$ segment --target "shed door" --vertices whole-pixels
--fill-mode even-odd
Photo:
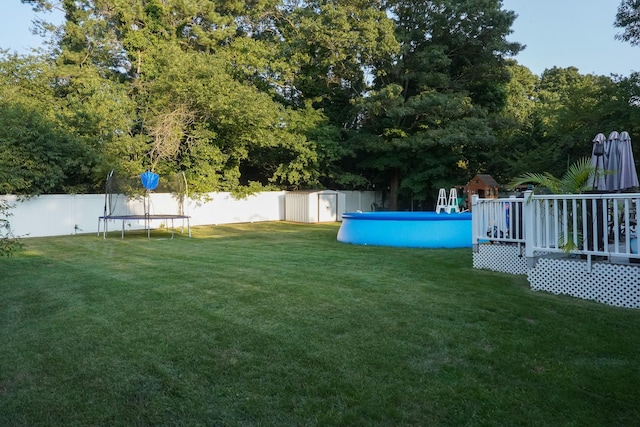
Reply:
[[[338,194],[318,194],[318,222],[329,222],[338,220],[337,214],[338,208]]]

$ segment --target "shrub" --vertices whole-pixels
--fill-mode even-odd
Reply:
[[[16,250],[22,246],[18,238],[14,236],[11,230],[10,223],[8,219],[12,214],[9,210],[14,207],[7,200],[0,200],[0,256],[10,256]]]

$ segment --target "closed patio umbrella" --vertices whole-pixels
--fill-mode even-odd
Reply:
[[[619,167],[617,174],[619,177],[619,189],[624,190],[637,187],[639,186],[639,182],[631,144],[631,139],[629,133],[624,130],[620,135],[618,145],[619,163]]]
[[[605,163],[605,143],[607,140],[604,134],[598,133],[593,140],[593,144],[591,160],[592,165],[595,167],[595,172],[589,178],[588,184],[594,191],[606,189],[605,177],[603,172],[606,170]]]
[[[620,177],[619,173],[620,169],[619,142],[619,133],[616,131],[612,131],[604,144],[605,144],[604,161],[604,165],[606,172],[604,176],[605,184],[605,189],[608,191],[616,191],[620,189]]]
[[[602,133],[598,133],[593,140],[593,146],[591,160],[592,165],[595,167],[595,172],[591,175],[588,183],[595,192],[612,192],[634,188],[640,186],[636,169],[631,143],[631,139],[628,132],[624,131],[620,133],[612,131],[607,139]]]

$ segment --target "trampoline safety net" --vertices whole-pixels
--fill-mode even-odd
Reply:
[[[189,237],[191,236],[189,223],[190,217],[185,212],[185,200],[188,196],[186,180],[184,174],[180,173],[159,177],[157,185],[153,191],[144,188],[142,179],[149,177],[141,175],[129,177],[116,176],[112,170],[106,177],[104,206],[103,215],[98,217],[98,236],[100,232],[100,225],[103,224],[103,238],[107,236],[109,222],[122,221],[121,237],[124,238],[125,225],[133,222],[142,223],[149,239],[150,237],[151,222],[164,221],[165,226],[171,229],[171,238],[174,238],[175,220],[181,220],[183,233],[185,222],[187,227]]]

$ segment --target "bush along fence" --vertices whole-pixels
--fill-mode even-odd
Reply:
[[[518,197],[494,199],[481,199],[476,196],[472,198],[473,268],[482,268],[514,274],[526,274],[532,289],[567,295],[621,307],[640,308],[640,257],[637,239],[637,214],[640,203],[640,193],[569,194],[563,195],[536,195],[529,191]]]

